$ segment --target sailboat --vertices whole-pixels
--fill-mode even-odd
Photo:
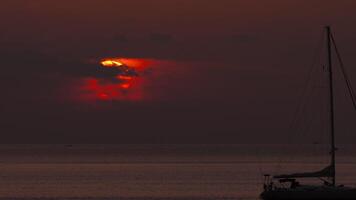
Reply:
[[[264,175],[264,183],[263,191],[260,195],[261,199],[268,200],[297,199],[356,199],[356,188],[348,187],[336,183],[336,162],[335,158],[337,149],[335,145],[335,125],[334,118],[335,120],[334,105],[334,83],[332,60],[332,50],[334,49],[341,67],[348,89],[350,95],[353,103],[356,109],[355,96],[350,82],[344,69],[340,54],[337,48],[330,26],[326,26],[325,29],[327,48],[327,62],[329,99],[330,101],[329,115],[328,119],[330,124],[330,156],[330,164],[321,170],[313,172],[299,173],[276,175],[270,175],[268,174]],[[321,184],[317,185],[301,185],[299,179],[309,179],[311,178],[315,178],[321,181]]]

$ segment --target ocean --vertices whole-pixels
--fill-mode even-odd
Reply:
[[[0,200],[137,200],[184,200],[188,199],[197,200],[217,200],[258,199],[259,194],[262,190],[263,175],[267,173],[271,174],[313,170],[317,171],[327,165],[328,159],[325,149],[309,145],[290,146],[286,145],[74,145],[1,145],[0,150]],[[356,149],[351,145],[343,145],[338,152],[337,163],[337,182],[350,186],[356,186]]]

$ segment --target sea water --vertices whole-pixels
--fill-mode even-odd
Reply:
[[[175,199],[218,200],[257,199],[262,189],[263,175],[267,173],[284,173],[309,170],[319,170],[327,165],[329,157],[317,153],[313,155],[312,147],[308,146],[303,148],[298,147],[298,153],[294,153],[297,148],[284,145],[1,145],[0,150],[0,199],[35,200],[79,200],[83,199],[100,200],[152,200]],[[356,184],[356,158],[352,146],[345,146],[344,151],[339,152],[337,170],[338,182],[351,186]]]

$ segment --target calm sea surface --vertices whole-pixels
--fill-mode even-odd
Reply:
[[[320,169],[327,163],[328,159],[325,149],[310,146],[251,145],[121,145],[3,145],[0,148],[0,199],[27,199],[56,200],[87,199],[98,200],[171,199],[224,200],[247,199],[257,199],[262,187],[262,174],[267,173],[281,173]],[[338,153],[338,182],[343,184],[356,186],[356,150],[351,146],[344,145]]]

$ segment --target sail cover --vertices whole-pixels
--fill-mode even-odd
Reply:
[[[331,165],[319,171],[314,172],[300,173],[289,174],[283,175],[279,175],[273,177],[277,179],[294,178],[310,178],[327,177],[333,177],[335,173],[334,166]]]

